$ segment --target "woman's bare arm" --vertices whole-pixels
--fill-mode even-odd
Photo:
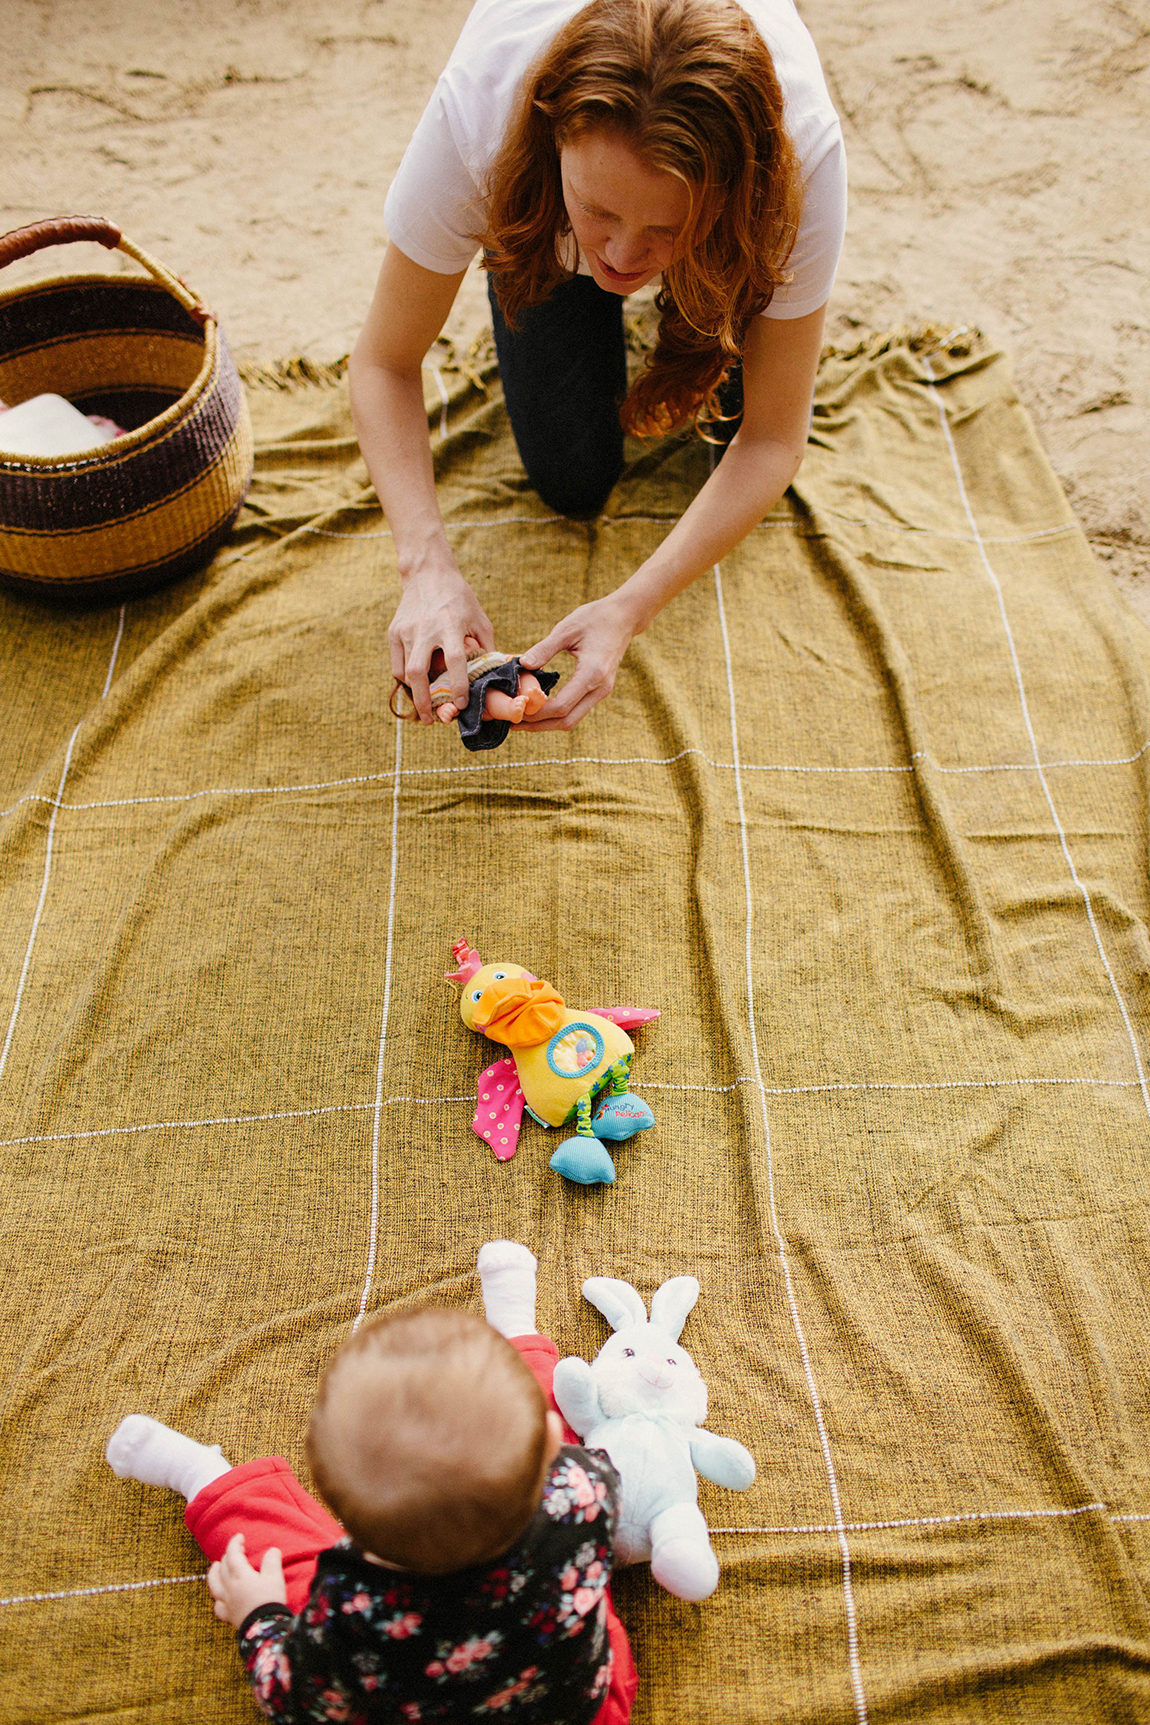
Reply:
[[[463,274],[443,275],[421,268],[391,243],[387,249],[368,317],[350,358],[349,377],[353,416],[360,445],[394,538],[403,594],[388,634],[392,669],[409,686],[420,719],[432,723],[428,668],[436,648],[443,652],[455,702],[464,708],[469,694],[463,636],[472,635],[485,650],[494,646],[493,628],[453,557],[438,508],[421,374],[422,361],[447,319]]]
[[[647,627],[665,604],[735,547],[772,507],[796,475],[806,449],[814,382],[821,346],[825,307],[794,321],[756,317],[748,332],[743,361],[744,412],[741,426],[713,473],[656,551],[612,594],[577,608],[521,658],[526,668],[537,670],[562,650],[572,653],[579,663],[573,677],[524,728],[570,729],[613,688],[617,667],[631,639]]]

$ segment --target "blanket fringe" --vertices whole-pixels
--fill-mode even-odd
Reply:
[[[287,390],[303,385],[335,386],[347,371],[349,356],[345,355],[328,362],[316,362],[300,354],[285,358],[280,358],[270,361],[245,360],[238,363],[239,375],[245,384],[253,388],[271,388]]]
[[[956,357],[968,355],[981,336],[974,325],[951,328],[938,323],[904,324],[882,333],[865,332],[852,344],[828,344],[822,350],[821,359],[851,360],[868,354],[875,358],[902,345],[917,353],[945,351]],[[328,362],[317,362],[301,354],[265,361],[250,359],[238,363],[239,375],[248,387],[287,390],[303,386],[334,387],[345,375],[350,357],[346,354]],[[451,340],[441,337],[435,345],[435,364],[440,371],[461,374],[486,397],[489,377],[496,363],[491,328],[484,328],[461,356]],[[638,313],[624,317],[628,351],[637,357],[653,349],[658,324],[651,307],[642,307]]]

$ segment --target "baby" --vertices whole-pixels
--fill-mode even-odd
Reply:
[[[620,1481],[605,1454],[575,1448],[549,1395],[558,1350],[535,1330],[535,1258],[525,1247],[500,1240],[478,1254],[487,1320],[436,1306],[367,1322],[339,1349],[321,1383],[307,1433],[307,1456],[318,1488],[339,1522],[303,1490],[282,1457],[229,1466],[217,1446],[205,1446],[143,1415],[125,1417],[107,1445],[107,1459],[117,1475],[179,1490],[188,1500],[185,1522],[212,1563],[207,1576],[217,1615],[233,1624],[256,1700],[269,1719],[287,1721],[410,1722],[512,1714],[521,1725],[626,1725],[637,1682],[627,1640],[607,1592]]]

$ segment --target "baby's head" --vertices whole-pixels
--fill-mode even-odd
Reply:
[[[307,1458],[321,1494],[360,1548],[388,1563],[426,1574],[440,1574],[492,1560],[516,1542],[540,1504],[545,1469],[555,1452],[556,1434],[537,1381],[517,1350],[488,1324],[467,1312],[431,1307],[368,1321],[337,1353],[322,1380],[307,1434]]]

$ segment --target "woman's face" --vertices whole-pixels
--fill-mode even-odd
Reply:
[[[691,197],[685,181],[651,166],[616,133],[594,130],[561,147],[560,160],[565,205],[576,240],[598,286],[619,294],[630,294],[656,277],[670,262],[690,215]]]

